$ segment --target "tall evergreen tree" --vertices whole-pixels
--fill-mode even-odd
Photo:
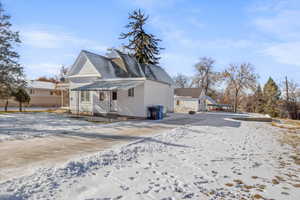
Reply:
[[[279,88],[273,79],[270,77],[265,85],[263,90],[264,98],[265,103],[264,110],[265,113],[270,115],[270,116],[274,117],[278,116],[279,112],[277,108],[278,101],[280,97],[281,94]]]
[[[11,16],[5,14],[2,4],[0,2],[0,99],[6,99],[8,102],[8,97],[11,95],[13,90],[19,87],[25,83],[23,78],[24,76],[23,69],[18,63],[19,54],[14,50],[15,46],[21,42],[19,38],[19,33],[11,30],[12,25],[9,21]]]
[[[263,113],[264,111],[264,99],[263,92],[260,85],[258,85],[256,90],[254,94],[254,97],[255,99],[253,103],[254,103],[255,111],[255,112],[259,113]]]
[[[164,49],[160,47],[159,47],[158,43],[162,41],[159,39],[154,35],[146,32],[144,26],[148,20],[149,16],[147,16],[139,9],[140,10],[135,10],[130,14],[129,15],[128,20],[129,18],[129,23],[125,27],[129,29],[129,33],[121,33],[120,38],[121,39],[128,39],[129,43],[123,46],[130,51],[137,60],[139,63],[146,64],[158,64],[160,59],[159,54],[160,56],[160,50]]]

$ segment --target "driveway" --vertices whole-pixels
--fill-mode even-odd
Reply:
[[[67,115],[56,114],[52,113],[16,113],[14,114],[8,114],[0,115],[0,181],[13,177],[23,175],[31,172],[37,168],[54,166],[67,161],[75,157],[81,156],[95,152],[98,152],[119,144],[127,143],[136,140],[147,139],[147,136],[178,127],[192,121],[189,117],[183,114],[173,115],[161,121],[133,121],[119,122],[108,124],[95,123],[68,117]],[[201,119],[194,119],[195,123]]]

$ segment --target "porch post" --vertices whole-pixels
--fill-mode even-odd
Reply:
[[[112,102],[112,93],[113,92],[109,91],[109,108],[108,112],[111,112]]]
[[[64,90],[62,88],[61,93],[61,107],[63,107],[63,92]]]

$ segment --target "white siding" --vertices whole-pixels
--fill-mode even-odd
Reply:
[[[117,106],[118,114],[123,115],[129,116],[146,117],[146,111],[144,108],[144,84],[135,87],[134,90],[134,97],[129,97],[128,94],[128,90],[118,90],[117,97]]]
[[[70,80],[69,101],[69,106],[72,113],[83,112],[87,112],[92,113],[93,111],[93,106],[92,106],[93,101],[92,94],[93,92],[90,93],[90,102],[83,102],[85,103],[80,102],[80,92],[78,91],[72,91],[70,90],[87,84],[89,83],[80,84],[76,83],[74,83],[71,81]],[[79,101],[79,106],[78,104]]]
[[[199,104],[198,99],[192,99],[194,98],[189,99],[181,98],[175,98],[174,107],[174,111],[177,112],[186,112],[193,111],[197,112],[199,109]]]
[[[82,68],[77,75],[98,75],[99,73],[95,68],[90,62],[91,61],[87,60]]]
[[[174,88],[171,86],[170,85],[154,81],[148,80],[146,80],[145,83],[145,109],[146,111],[148,106],[157,105],[163,105],[164,107],[164,112],[173,112],[174,110]]]
[[[109,112],[110,104],[110,95],[108,91],[104,91],[105,97],[104,101],[100,101],[99,96],[100,92],[98,91],[95,92],[93,92],[92,96],[94,104],[93,107],[93,112],[96,113],[105,113]]]
[[[147,80],[141,85],[137,86],[134,90],[134,96],[129,98],[128,94],[128,90],[117,90],[117,100],[116,102],[117,112],[119,115],[140,117],[147,117],[147,107],[154,105],[164,105],[164,112],[173,112],[174,102],[174,90],[172,86],[158,82],[154,81]],[[91,102],[80,102],[79,107],[79,112],[88,112],[92,114],[99,113],[105,113],[110,112],[110,96],[109,92],[105,92],[106,96],[105,101],[99,101],[99,92],[92,91],[90,94],[91,98]],[[80,93],[75,91],[70,91],[70,107],[71,111],[75,113],[78,111],[78,107],[77,102],[80,101],[80,96],[78,99],[77,93],[80,95]],[[69,87],[72,88],[79,87],[86,84],[75,84],[71,82]]]

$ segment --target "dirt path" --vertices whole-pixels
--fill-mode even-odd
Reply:
[[[34,137],[30,139],[22,140],[16,140],[0,142],[0,181],[2,181],[15,176],[23,175],[37,168],[45,166],[54,165],[64,162],[74,157],[77,157],[89,153],[98,152],[108,148],[114,145],[123,143],[134,140],[146,138],[147,135],[158,133],[162,131],[174,128],[174,125],[164,125],[154,124],[153,126],[147,127],[125,126],[116,128],[112,127],[104,127],[99,130],[86,130],[85,132],[77,131],[66,132],[65,134],[57,134],[45,137]]]

